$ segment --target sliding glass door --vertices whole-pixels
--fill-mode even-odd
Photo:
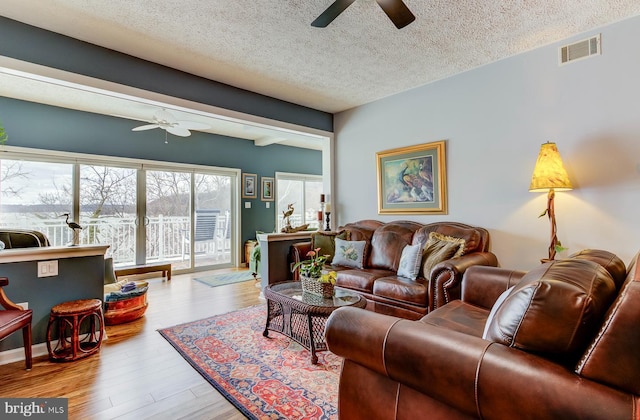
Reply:
[[[194,176],[194,232],[192,244],[195,267],[202,267],[214,264],[231,264],[232,235],[233,225],[231,193],[232,177],[225,175],[197,173]]]
[[[99,165],[79,165],[79,204],[80,224],[83,228],[81,236],[81,242],[87,244],[110,244],[109,252],[119,265],[133,265],[136,261],[136,229],[137,225],[136,204],[136,170],[131,168],[123,168]]]
[[[76,221],[82,226],[80,244],[109,244],[107,255],[114,257],[114,265],[122,266],[154,262],[170,262],[175,270],[194,270],[231,266],[237,261],[236,252],[238,248],[236,206],[239,171],[169,164],[148,166],[127,161],[120,166],[116,159],[93,160],[80,163],[77,156],[64,163],[64,157],[57,157],[55,162],[20,156],[14,159],[0,159],[0,216],[3,227],[39,230],[46,234],[53,246],[64,246],[72,241],[73,231],[65,223]]]
[[[146,216],[144,220],[146,235],[146,262],[165,262],[174,261],[174,269],[191,268],[188,250],[190,224],[191,173],[179,172],[150,170],[146,172]]]

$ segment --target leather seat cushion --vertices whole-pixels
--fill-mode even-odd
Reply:
[[[373,286],[373,295],[397,301],[411,303],[409,304],[425,307],[428,305],[428,287],[423,283],[412,280],[406,278],[393,275],[388,277],[378,278]]]
[[[395,274],[389,270],[377,269],[349,269],[337,271],[337,277],[336,286],[342,287],[371,294],[373,293],[374,282],[380,278]]]
[[[420,319],[420,322],[443,327],[452,330],[477,337],[481,337],[483,332],[486,321],[489,314],[489,310],[458,300],[454,300],[445,305],[435,309],[427,315]]]
[[[10,334],[28,325],[32,319],[32,309],[24,310],[12,310],[0,310],[0,337],[4,338]]]

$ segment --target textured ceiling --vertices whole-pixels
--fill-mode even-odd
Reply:
[[[228,84],[328,112],[338,112],[468,70],[614,22],[640,14],[640,0],[519,0],[507,1],[485,0],[404,0],[416,17],[416,21],[401,30],[396,29],[374,0],[358,0],[326,28],[314,28],[309,24],[334,1],[331,0],[1,0],[0,14],[7,17]]]

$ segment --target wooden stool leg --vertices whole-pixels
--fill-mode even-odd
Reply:
[[[77,359],[78,353],[80,349],[79,332],[79,318],[76,314],[71,318],[73,318],[73,322],[71,334],[72,356],[72,360]]]
[[[52,335],[52,327],[55,320],[55,319],[51,314],[50,316],[47,328],[46,342],[48,353],[50,358],[53,358],[53,352],[51,347]]]

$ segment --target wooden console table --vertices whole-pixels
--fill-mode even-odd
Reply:
[[[261,250],[260,270],[261,278],[261,285],[263,289],[270,284],[284,281],[291,278],[291,272],[288,259],[290,247],[293,243],[309,241],[314,231],[303,231],[294,233],[270,233],[257,235]]]

